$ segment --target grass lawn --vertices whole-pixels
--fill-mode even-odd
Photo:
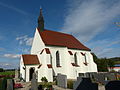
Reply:
[[[15,75],[15,71],[6,71],[4,72],[0,72],[0,75]]]
[[[115,64],[120,64],[120,61],[115,61]]]

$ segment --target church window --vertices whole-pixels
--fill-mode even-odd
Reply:
[[[84,56],[84,61],[85,59],[84,63],[87,67],[88,63],[87,62],[86,54],[82,55]]]
[[[77,53],[75,53],[74,56],[74,61],[77,66]]]
[[[56,54],[56,66],[59,67],[60,67],[60,58],[59,51],[57,51]]]

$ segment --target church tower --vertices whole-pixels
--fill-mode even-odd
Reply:
[[[38,27],[37,28],[41,31],[45,30],[44,29],[44,18],[42,14],[42,8],[40,8],[40,14],[38,18]]]

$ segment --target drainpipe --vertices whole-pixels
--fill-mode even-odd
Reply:
[[[25,82],[26,80],[26,64],[25,66]]]

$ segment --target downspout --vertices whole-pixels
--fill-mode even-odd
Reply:
[[[25,82],[26,80],[26,64],[25,66]]]

